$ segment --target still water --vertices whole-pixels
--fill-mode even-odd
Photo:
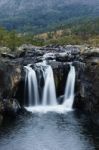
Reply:
[[[15,119],[13,121],[9,120],[3,123],[3,124],[0,128],[0,150],[98,150],[99,148],[99,128],[92,124],[88,117],[80,112],[71,111],[63,114],[55,112],[41,113],[22,113]]]

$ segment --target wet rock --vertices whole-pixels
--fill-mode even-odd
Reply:
[[[53,61],[48,63],[52,66],[54,74],[56,88],[57,96],[63,95],[64,94],[66,82],[68,74],[70,67],[70,65],[68,63],[56,62]]]
[[[57,100],[59,104],[62,104],[64,99],[64,95],[62,95],[58,97]]]

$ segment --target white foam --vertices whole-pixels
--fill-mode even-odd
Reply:
[[[43,113],[54,112],[58,113],[63,114],[70,111],[73,111],[73,109],[69,109],[62,105],[59,105],[55,106],[45,106],[47,107],[43,106],[39,106],[29,107],[25,107],[26,110],[33,113]]]

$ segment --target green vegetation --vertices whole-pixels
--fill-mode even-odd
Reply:
[[[43,45],[43,43],[42,39],[39,39],[39,40],[35,38],[34,39],[34,35],[26,34],[21,34],[20,32],[20,34],[15,31],[7,31],[6,29],[2,28],[0,28],[0,46],[8,47],[9,48],[13,51],[19,46],[23,44],[31,44],[39,46]]]
[[[90,19],[82,21],[82,19],[80,22],[80,20],[74,23],[69,24],[65,25],[61,25],[59,26],[53,31],[35,35],[27,33],[18,33],[15,31],[9,31],[3,28],[0,28],[0,46],[5,46],[9,48],[13,51],[19,46],[23,44],[32,44],[38,46],[42,46],[52,44],[58,44],[62,45],[69,44],[85,44],[83,43],[89,44],[93,46],[99,46],[99,18],[96,19],[92,20],[90,20]]]
[[[17,1],[16,0],[12,0],[15,1],[15,2],[13,7],[9,8],[10,6],[8,3],[7,8],[3,7],[0,7],[0,25],[5,27],[9,30],[11,31],[11,30],[15,29],[20,32],[31,32],[34,34],[36,34],[46,32],[50,30],[50,31],[58,25],[61,24],[65,24],[68,22],[74,21],[84,17],[92,17],[92,16],[94,13],[96,17],[97,16],[97,12],[95,8],[94,10],[94,7],[89,8],[91,7],[88,5],[83,5],[82,2],[78,4],[79,3],[73,3],[69,5],[65,4],[64,1],[62,2],[58,0],[58,2],[51,2],[53,6],[47,5],[50,7],[47,7],[45,2],[43,0],[43,4],[39,9],[38,5],[34,6],[37,8],[33,9],[28,8],[28,3],[26,7],[26,3],[27,2],[23,3],[23,8],[22,10],[18,9],[18,14],[16,10],[16,5],[19,5]],[[14,15],[12,15],[12,12],[14,12]],[[34,3],[35,5],[35,0]],[[30,4],[30,1],[29,2]],[[47,2],[48,4],[48,1]]]

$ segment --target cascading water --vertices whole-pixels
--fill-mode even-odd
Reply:
[[[38,111],[36,112],[41,111],[45,112],[48,111],[64,111],[71,110],[72,108],[73,103],[74,99],[74,95],[75,81],[76,74],[75,71],[75,67],[70,64],[70,70],[67,79],[65,91],[63,103],[60,106],[58,103],[56,99],[56,93],[54,79],[53,71],[50,65],[47,65],[48,64],[44,63],[45,62],[37,64],[38,68],[41,70],[43,79],[44,79],[44,87],[42,87],[43,91],[42,92],[42,97],[43,98],[39,99],[39,95],[40,91],[38,91],[38,86],[37,77],[35,71],[28,65],[29,66],[25,66],[26,72],[26,85],[28,85],[28,95],[29,107],[27,108],[26,109],[33,112]],[[33,101],[35,102],[33,106]],[[41,101],[41,103],[38,102]]]
[[[53,74],[53,70],[52,70],[51,66],[48,66],[44,73],[45,83],[43,94],[42,104],[45,106],[46,105],[57,105],[56,97],[55,86]]]
[[[64,104],[66,108],[71,109],[72,109],[73,102],[74,100],[74,96],[75,82],[76,73],[75,72],[75,67],[71,65],[70,64],[70,69],[67,79],[65,91],[64,100],[63,106]]]
[[[44,83],[45,83],[44,86],[42,98],[41,106],[45,106],[49,105],[54,106],[52,105],[57,105],[56,96],[55,85],[54,80],[53,71],[51,67],[52,66],[46,65],[45,61],[44,63],[43,63],[39,65],[44,65],[41,68],[41,69],[43,73]],[[36,74],[34,70],[30,67],[30,65],[27,66],[25,66],[26,72],[26,78],[25,85],[28,84],[28,106],[33,106],[33,101],[35,102],[34,105],[35,106],[41,105],[39,103],[39,97],[38,86]]]
[[[35,71],[29,66],[31,65],[26,66],[24,67],[26,71],[26,72],[25,86],[28,86],[28,92],[27,90],[28,94],[28,106],[33,106],[33,101],[34,103],[34,105],[38,105],[39,103],[39,98],[38,85]]]

